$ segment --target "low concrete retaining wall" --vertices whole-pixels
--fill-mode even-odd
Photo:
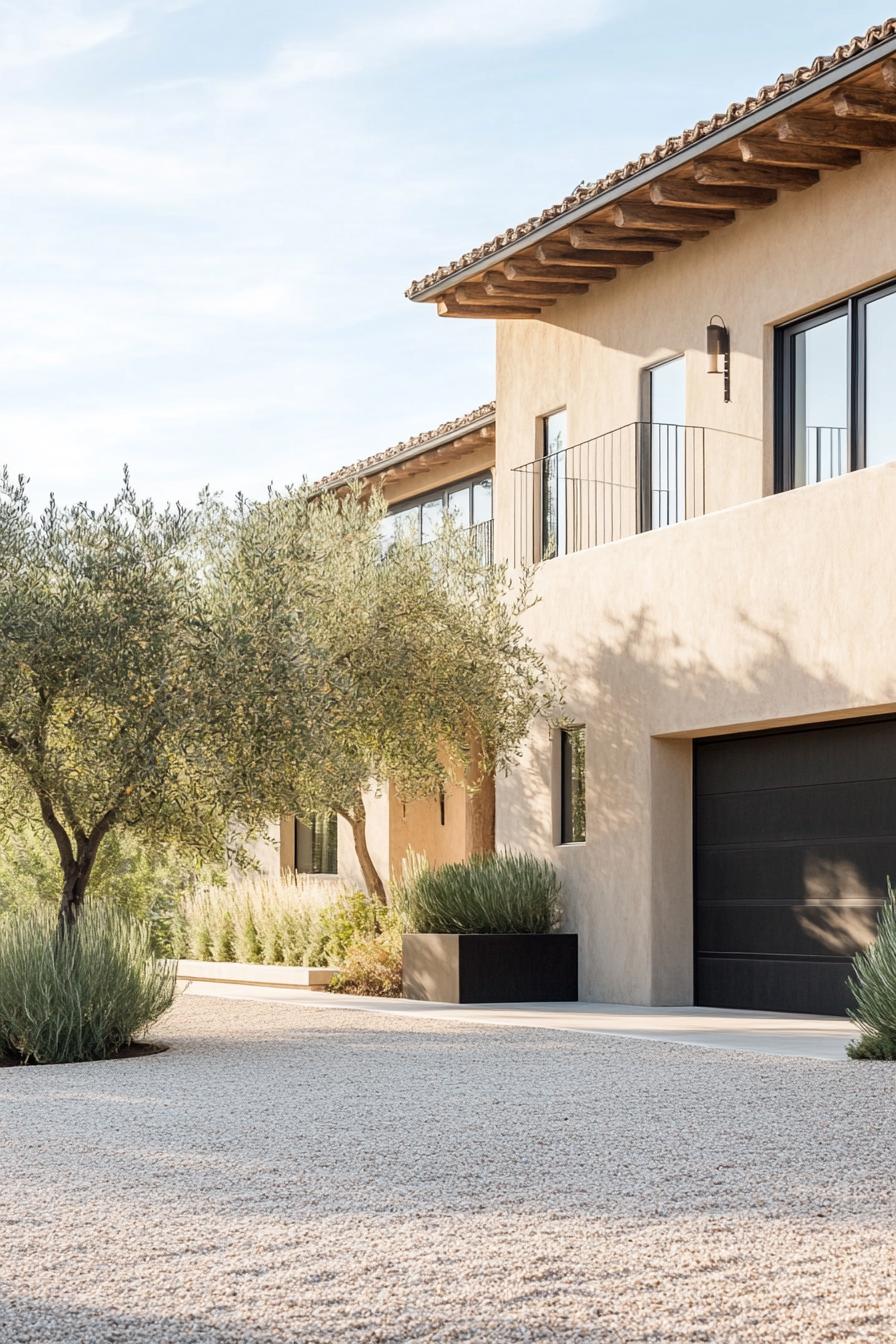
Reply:
[[[324,991],[335,973],[335,968],[319,967],[300,967],[219,962],[185,959],[177,961],[177,979],[183,980],[289,988],[300,988]]]

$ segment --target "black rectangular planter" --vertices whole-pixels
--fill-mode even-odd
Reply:
[[[406,998],[447,1003],[482,1003],[576,1001],[578,997],[578,969],[577,934],[403,934],[403,993]]]

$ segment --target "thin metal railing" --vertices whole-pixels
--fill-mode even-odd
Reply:
[[[805,460],[806,484],[812,484],[842,476],[848,470],[847,451],[847,428],[843,426],[829,426],[805,425]]]
[[[469,530],[482,563],[488,565],[494,565],[494,541],[493,537],[494,529],[493,519],[488,519],[472,525]]]
[[[706,511],[706,430],[702,427],[638,421],[514,468],[514,501],[515,563],[530,563],[589,548],[700,516]]]

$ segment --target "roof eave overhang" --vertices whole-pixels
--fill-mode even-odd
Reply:
[[[770,103],[703,137],[647,167],[521,237],[410,296],[413,302],[431,301],[447,291],[542,241],[678,167],[752,130],[793,107],[896,53],[896,35],[879,43],[869,50],[860,52],[775,99]]]
[[[412,446],[363,471],[348,473],[344,476],[327,484],[326,490],[339,488],[367,480],[424,454],[476,433],[496,422],[496,411],[491,411],[457,429],[447,431],[430,439],[423,443]]]

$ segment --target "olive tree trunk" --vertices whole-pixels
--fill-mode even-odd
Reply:
[[[75,858],[64,868],[64,878],[58,918],[60,929],[66,929],[74,926],[82,910],[88,881],[93,865],[95,853],[87,857]]]
[[[366,811],[362,798],[358,795],[351,814],[344,814],[351,827],[356,854],[368,894],[383,906],[387,906],[387,898],[384,884],[374,863],[367,844],[366,829]]]

